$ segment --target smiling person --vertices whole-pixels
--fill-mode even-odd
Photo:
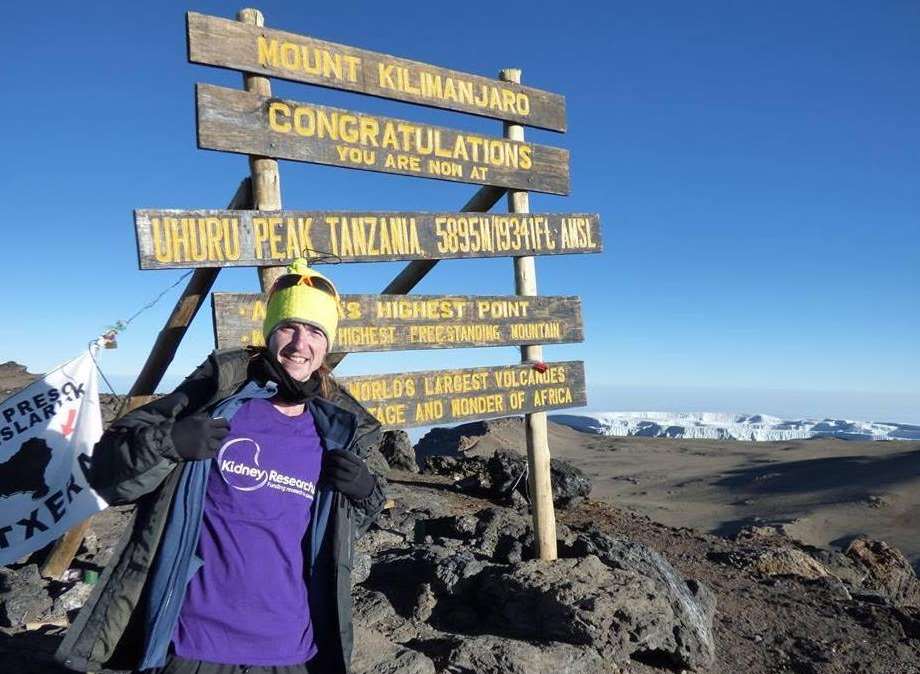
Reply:
[[[349,672],[352,647],[351,574],[354,539],[369,527],[383,506],[382,480],[370,472],[364,459],[380,437],[380,424],[333,380],[323,361],[335,339],[339,298],[332,283],[297,259],[270,289],[263,329],[267,348],[216,351],[171,394],[114,421],[94,449],[90,483],[112,505],[136,502],[135,519],[93,593],[63,640],[56,657],[67,667],[84,671],[105,668],[176,674],[336,674]]]

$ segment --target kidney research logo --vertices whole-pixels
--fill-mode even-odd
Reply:
[[[244,492],[253,492],[265,486],[282,492],[295,494],[310,500],[315,496],[315,482],[282,473],[270,468],[262,468],[259,460],[261,448],[255,440],[242,437],[233,439],[223,445],[217,457],[220,474],[225,483],[234,489]]]
[[[253,491],[262,487],[267,483],[269,476],[268,471],[261,468],[259,462],[260,446],[254,440],[247,438],[236,438],[224,444],[218,455],[218,462],[221,476],[227,484],[235,489],[246,492]],[[244,460],[249,458],[252,463]]]

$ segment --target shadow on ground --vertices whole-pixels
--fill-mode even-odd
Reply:
[[[753,495],[821,493],[821,500],[830,503],[865,498],[885,488],[915,480],[920,476],[920,449],[886,456],[831,457],[761,465],[754,465],[728,471],[724,477],[714,483],[733,492]]]

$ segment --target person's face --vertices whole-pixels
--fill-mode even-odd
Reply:
[[[270,351],[292,378],[298,381],[306,381],[322,364],[327,352],[328,346],[327,338],[320,329],[307,324],[296,322],[287,322],[275,329],[271,334],[268,346]]]

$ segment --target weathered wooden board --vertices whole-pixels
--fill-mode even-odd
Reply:
[[[197,84],[197,118],[198,146],[202,148],[396,174],[564,195],[569,193],[569,152],[563,149],[454,130],[425,124],[307,103],[260,96],[253,93],[205,84]]]
[[[300,255],[330,254],[342,262],[358,262],[585,253],[601,253],[602,245],[599,216],[595,214],[562,214],[544,213],[522,214],[320,211],[152,210],[136,210],[134,214],[140,269],[281,265]]]
[[[580,299],[572,296],[559,297],[543,296],[526,297],[516,296],[374,295],[341,295],[339,324],[333,351],[341,353],[376,351],[476,347],[579,342],[583,340],[583,330]],[[220,349],[252,345],[263,346],[262,325],[265,314],[265,296],[257,294],[212,293],[212,302],[216,348]]]
[[[369,409],[387,429],[462,422],[586,405],[584,367],[581,361],[545,363],[545,372],[540,372],[531,364],[503,365],[479,368],[346,377],[340,377],[336,380]]]
[[[385,54],[324,41],[301,35],[249,25],[236,21],[190,12],[187,17],[188,57],[190,62],[227,68],[434,107],[474,114],[556,131],[566,131],[565,97],[537,89],[447,69]]]

